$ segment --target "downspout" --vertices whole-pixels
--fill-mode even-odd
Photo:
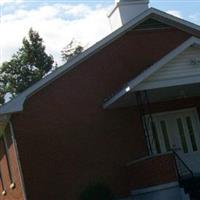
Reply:
[[[27,196],[26,195],[24,181],[23,174],[21,168],[21,166],[19,158],[18,150],[16,142],[14,135],[13,127],[11,122],[10,119],[10,115],[3,115],[1,116],[0,117],[0,137],[3,137],[3,140],[5,151],[7,151],[6,155],[9,169],[10,180],[11,180],[10,188],[13,189],[15,188],[15,184],[13,179],[11,167],[11,162],[8,153],[8,147],[6,143],[5,134],[5,130],[7,126],[9,126],[11,137],[11,142],[13,143],[14,151],[17,163],[18,173],[19,171],[20,182],[22,190],[23,198],[25,200],[27,200]],[[2,193],[2,195],[4,195],[6,194],[6,191],[4,191]],[[3,181],[3,180],[2,176],[3,176],[1,173],[1,181]],[[5,182],[2,182],[2,186],[4,183]],[[4,194],[3,193],[4,192]]]
[[[2,173],[1,164],[0,162],[0,181],[2,189],[1,195],[4,196],[5,196],[7,192],[6,191],[5,185]],[[5,127],[5,123],[4,125],[3,120],[1,121],[0,119],[0,140],[2,136],[3,137]]]
[[[2,189],[2,193],[1,191],[2,196],[5,196],[6,195],[6,191],[3,178],[2,174],[1,165],[0,166],[0,181]]]
[[[10,130],[12,140],[14,148],[14,150],[17,162],[17,165],[19,173],[20,181],[22,189],[22,193],[23,193],[24,200],[27,200],[26,189],[25,187],[23,174],[20,160],[19,155],[17,144],[15,137],[13,126],[11,120],[9,119],[8,123]]]

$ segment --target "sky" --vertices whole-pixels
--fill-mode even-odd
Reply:
[[[17,0],[0,0],[0,63],[9,60],[13,54],[21,47],[23,38],[27,36],[28,30],[32,27],[34,31],[38,31],[41,37],[43,38],[47,53],[53,55],[55,62],[59,65],[63,64],[61,57],[61,50],[73,39],[77,40],[83,47],[87,48],[106,36],[111,32],[107,15],[112,9],[114,4],[114,0],[70,0]],[[150,0],[150,7],[153,7],[200,25],[200,0]]]

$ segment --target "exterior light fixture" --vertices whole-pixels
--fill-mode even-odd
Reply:
[[[130,87],[128,87],[130,86],[126,87],[125,91],[128,92],[130,91]]]

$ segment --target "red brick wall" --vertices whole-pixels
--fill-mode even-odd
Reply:
[[[128,168],[128,177],[130,184],[130,190],[139,189],[146,187],[148,187],[166,183],[172,182],[177,180],[175,165],[173,155],[169,154],[165,155],[158,156],[141,161],[131,165]],[[190,98],[184,98],[171,101],[169,101],[153,103],[150,105],[152,113],[156,113],[163,112],[178,110],[189,108],[196,108],[200,118],[200,97],[192,97]]]
[[[156,157],[149,158],[136,163],[131,164],[128,168],[128,174],[130,186],[130,190],[140,189],[143,188],[168,183],[175,181],[177,181],[177,177],[175,161],[173,154],[165,154],[167,155],[154,156]]]
[[[14,115],[12,119],[18,144],[19,152],[27,190],[28,200],[34,200],[77,199],[81,190],[90,182],[101,181],[106,182],[118,196],[127,192],[128,184],[123,174],[125,164],[133,159],[141,157],[147,154],[146,144],[142,127],[140,121],[138,112],[130,108],[124,109],[104,110],[102,107],[104,99],[120,88],[122,85],[186,40],[189,36],[185,33],[172,28],[168,29],[148,31],[131,31],[127,33],[122,37],[100,51],[81,64],[52,83],[30,98],[25,104],[23,112]]]
[[[8,167],[8,165],[6,159],[4,147],[1,139],[0,144],[0,162],[2,174],[2,177],[4,182],[4,186],[7,194],[4,196],[1,195],[3,190],[2,191],[2,186],[0,182],[0,200],[24,200],[23,196],[21,183],[20,178],[20,174],[18,169],[16,153],[15,152],[14,145],[13,145],[10,133],[8,132],[6,135],[7,141],[9,148],[9,153],[11,164],[11,168],[13,175],[13,179],[15,184],[15,188],[13,189],[10,188],[10,184],[11,184],[9,176]]]

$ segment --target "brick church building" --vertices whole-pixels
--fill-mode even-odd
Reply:
[[[189,22],[153,8],[149,8],[147,0],[116,0],[113,10],[109,13],[109,18],[112,29],[112,33],[26,90],[11,101],[0,107],[0,200],[78,200],[81,192],[91,183],[102,182],[109,186],[117,199],[136,200],[190,200],[200,199],[200,64],[200,27]]]

